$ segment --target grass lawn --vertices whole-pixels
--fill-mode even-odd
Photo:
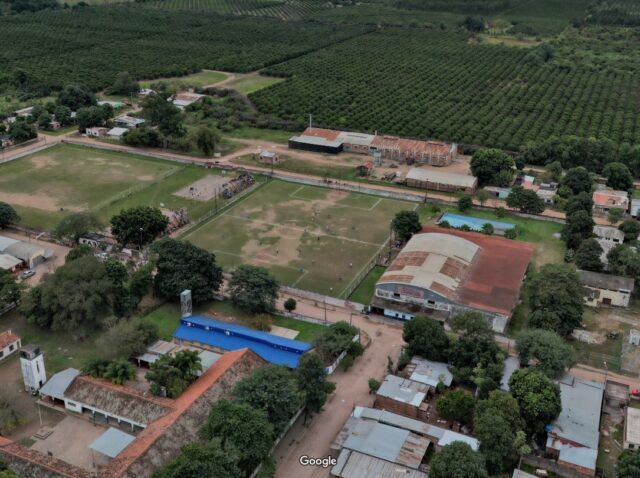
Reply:
[[[389,222],[398,211],[413,208],[414,204],[357,193],[344,192],[275,180],[269,182],[219,216],[187,233],[183,238],[216,254],[219,263],[230,270],[243,262],[267,267],[283,284],[340,297],[358,274],[379,252],[388,239]]]
[[[144,319],[157,325],[160,331],[160,337],[165,340],[171,340],[174,332],[179,325],[180,319],[180,308],[179,304],[168,303],[163,305],[154,311],[144,317]],[[194,313],[199,314],[208,313],[209,315],[220,316],[221,318],[227,317],[235,319],[243,325],[249,326],[253,315],[237,308],[227,301],[223,302],[214,301],[210,303],[202,304],[194,308]],[[312,342],[315,337],[324,330],[325,326],[294,319],[272,315],[272,324],[283,327],[299,331],[299,335],[295,339],[307,342]]]
[[[81,368],[87,359],[93,357],[96,351],[96,340],[100,334],[96,333],[82,340],[74,340],[74,332],[53,332],[30,323],[16,311],[12,311],[0,317],[0,329],[5,330],[12,330],[21,337],[23,345],[36,344],[40,346],[44,354],[47,376],[69,367]]]
[[[150,80],[145,80],[139,82],[141,88],[149,88],[152,84],[160,82],[166,83],[169,87],[181,90],[191,87],[202,87],[215,84],[227,78],[228,75],[224,73],[215,71],[203,71],[186,76],[166,78],[158,78]]]
[[[45,135],[50,136],[59,136],[76,131],[78,127],[74,125],[71,126],[63,127],[59,129],[55,130],[39,130],[38,132]]]
[[[290,137],[297,133],[286,131],[245,127],[236,129],[231,132],[224,134],[230,138],[244,139],[269,141],[277,143],[287,144]]]
[[[554,234],[559,234],[563,225],[549,221],[524,218],[506,213],[505,217],[499,217],[495,212],[473,209],[462,213],[454,206],[438,204],[440,211],[434,212],[431,205],[425,205],[419,209],[420,216],[423,223],[434,224],[443,212],[448,212],[515,224],[520,232],[517,240],[533,243],[536,247],[533,258],[534,262],[538,267],[545,264],[563,262],[566,249],[565,244],[559,238],[555,238]]]
[[[483,43],[493,45],[500,45],[509,47],[520,48],[532,48],[538,46],[541,42],[534,39],[520,38],[512,36],[504,35],[495,36],[491,35],[479,35]]]
[[[300,159],[285,156],[281,156],[279,163],[273,166],[273,170],[279,170],[322,177],[327,177],[345,180],[354,180],[358,179],[355,166],[340,166],[329,162],[325,165]],[[271,166],[258,162],[254,155],[247,155],[232,160],[233,163],[250,166],[269,167]]]
[[[249,77],[241,78],[225,85],[225,87],[232,88],[242,94],[247,95],[283,81],[283,78],[277,78],[262,76],[253,76]]]
[[[367,275],[360,284],[354,291],[349,298],[350,301],[357,302],[365,305],[369,304],[373,296],[375,289],[375,285],[386,269],[381,266],[375,266]]]

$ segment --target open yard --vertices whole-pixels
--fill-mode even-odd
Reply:
[[[400,201],[279,181],[271,181],[227,211],[189,232],[184,238],[215,253],[219,263],[229,269],[245,262],[266,267],[284,284],[340,297],[368,263],[383,251],[389,235],[389,222],[397,211],[414,208],[412,204]]]
[[[58,145],[45,150],[0,166],[0,199],[14,206],[22,218],[21,224],[35,229],[50,230],[67,214],[79,211],[94,211],[105,221],[125,207],[145,205],[175,210],[186,208],[192,221],[197,219],[215,207],[215,199],[204,201],[178,196],[174,193],[209,175],[219,175],[219,170],[207,170],[201,167],[189,166],[122,153],[99,150],[75,145]],[[217,206],[224,205],[224,200],[218,199]]]
[[[149,88],[152,84],[161,82],[166,84],[171,88],[178,90],[208,86],[217,83],[226,79],[228,75],[222,72],[216,71],[209,71],[205,70],[200,72],[185,76],[166,78],[158,78],[150,80],[139,81],[141,88]]]
[[[242,94],[247,95],[281,82],[285,80],[282,78],[278,78],[262,76],[250,76],[246,77],[240,78],[225,85],[226,88],[231,88]]]

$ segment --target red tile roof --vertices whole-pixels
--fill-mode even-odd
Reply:
[[[431,233],[450,234],[470,241],[480,247],[479,253],[474,259],[463,281],[457,291],[457,301],[470,307],[507,316],[511,314],[519,299],[522,282],[535,248],[532,244],[479,233],[440,228],[435,226],[425,226],[422,232]]]
[[[335,141],[342,132],[334,130],[319,128],[307,128],[302,134],[306,136],[311,136],[323,138],[329,141]]]
[[[451,153],[452,144],[438,141],[427,141],[402,138],[391,136],[377,135],[371,144],[381,149],[396,149],[405,152],[409,152],[415,155],[419,154],[436,155],[440,155],[445,156]]]
[[[14,343],[19,340],[21,338],[10,330],[0,333],[0,349],[2,349]]]

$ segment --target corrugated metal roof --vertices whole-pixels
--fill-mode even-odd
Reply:
[[[15,257],[9,254],[0,253],[0,269],[8,270],[12,269],[22,263],[22,260]]]
[[[298,136],[294,136],[289,139],[289,141],[308,144],[337,148],[343,144],[342,141],[334,140],[328,140],[324,138],[313,136],[302,135]]]
[[[512,478],[537,478],[533,475],[518,469],[515,469],[513,473]]]
[[[421,383],[393,375],[387,375],[376,394],[380,396],[390,398],[396,401],[410,404],[417,407],[425,400],[429,387]]]
[[[471,188],[475,187],[477,184],[477,178],[473,176],[467,175],[457,174],[439,170],[434,167],[429,168],[424,167],[410,169],[406,176],[406,179],[451,185],[460,187]]]
[[[5,249],[10,246],[16,243],[20,242],[21,241],[8,237],[4,236],[0,236],[0,252],[4,252]]]
[[[53,375],[41,388],[39,392],[40,394],[62,400],[64,399],[64,394],[76,377],[80,374],[79,370],[73,368],[69,368]]]
[[[624,233],[620,230],[614,227],[606,226],[601,226],[597,225],[593,227],[593,233],[599,238],[611,240],[616,240],[623,243],[624,237]]]
[[[472,437],[448,430],[445,430],[443,436],[438,442],[438,446],[444,447],[445,446],[455,442],[462,442],[467,444],[475,451],[477,451],[479,447],[479,443],[478,440]]]
[[[131,443],[135,440],[135,437],[119,430],[115,428],[109,428],[92,443],[89,447],[98,452],[111,458],[115,458]]]
[[[559,456],[558,460],[567,463],[592,470],[596,470],[596,464],[598,452],[599,450],[585,447],[572,447],[568,445],[563,445],[560,450]]]
[[[614,291],[626,290],[627,291],[633,291],[634,287],[634,280],[631,278],[581,270],[577,273],[579,273],[581,283],[586,286]]]
[[[198,316],[181,319],[181,324],[174,334],[175,339],[197,342],[224,350],[236,350],[244,348],[248,348],[268,362],[295,368],[302,354],[311,349],[312,345],[305,342],[280,337],[264,332],[254,330],[241,326],[218,321]]]
[[[18,241],[18,242],[7,247],[4,251],[6,253],[23,260],[24,261],[29,262],[33,258],[37,256],[45,254],[45,249],[41,246],[34,244]]]
[[[426,473],[397,464],[386,461],[357,452],[343,449],[338,458],[338,464],[333,467],[331,471],[332,476],[336,476],[342,478],[428,478]]]
[[[625,440],[634,444],[640,444],[640,410],[632,407],[627,407],[626,419],[625,428]]]
[[[450,386],[453,379],[452,373],[450,372],[446,363],[430,361],[417,356],[412,358],[411,362],[406,366],[413,369],[409,379],[425,384],[436,388],[441,379],[445,386]]]

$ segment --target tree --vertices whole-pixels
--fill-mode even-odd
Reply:
[[[82,368],[82,373],[89,375],[95,378],[103,377],[104,376],[109,365],[110,361],[104,358],[100,357],[95,357],[90,359],[86,362]]]
[[[39,128],[44,129],[48,129],[52,119],[51,115],[47,112],[45,111],[39,115],[37,119],[37,123]]]
[[[138,206],[127,209],[124,209],[118,214],[111,218],[111,229],[113,234],[121,245],[125,246],[129,244],[137,244],[139,248],[151,242],[157,237],[165,232],[168,226],[168,220],[159,209],[146,206]]]
[[[479,189],[476,193],[476,197],[479,202],[483,206],[490,197],[489,193],[485,190],[483,189]]]
[[[488,478],[486,467],[485,459],[481,453],[475,451],[466,443],[456,441],[442,448],[441,452],[435,454],[431,462],[430,478]]]
[[[200,356],[196,351],[188,350],[181,350],[173,356],[165,355],[152,364],[146,378],[151,384],[150,388],[153,394],[174,398],[178,397],[197,376],[198,372],[202,370],[202,366]]]
[[[391,223],[391,228],[394,233],[396,238],[402,243],[406,243],[414,234],[421,231],[422,227],[418,213],[413,211],[404,210],[397,213]]]
[[[580,210],[587,212],[589,216],[592,214],[593,206],[593,202],[591,194],[586,192],[582,192],[569,197],[569,198],[565,207],[566,216],[569,216]]]
[[[499,149],[489,148],[491,149],[482,149],[474,153],[470,162],[471,173],[478,178],[479,186],[492,185],[504,187],[510,185],[513,179],[514,170],[515,164],[513,158]]]
[[[618,244],[608,252],[607,257],[609,272],[616,275],[635,278],[640,276],[640,255],[627,245]]]
[[[67,85],[59,92],[56,104],[68,107],[73,111],[77,111],[79,108],[87,106],[92,106],[96,105],[96,98],[90,91],[82,87],[75,85]]]
[[[0,269],[0,310],[11,304],[15,304],[19,302],[25,287],[22,283],[18,283],[16,276],[9,271],[8,270]]]
[[[587,169],[581,166],[567,170],[560,184],[569,188],[574,195],[582,192],[587,193],[591,193],[593,178]]]
[[[607,163],[602,172],[602,173],[607,179],[607,186],[617,190],[630,190],[633,186],[633,177],[629,169],[625,164],[618,162]]]
[[[563,170],[562,165],[560,161],[553,161],[545,166],[545,169],[551,181],[555,182],[559,181],[562,175]]]
[[[458,210],[463,212],[468,210],[473,207],[473,202],[471,196],[467,195],[463,195],[458,199],[457,206]]]
[[[624,221],[618,228],[625,234],[624,240],[627,242],[631,242],[636,241],[640,232],[640,222],[635,220],[629,219]]]
[[[203,153],[205,157],[209,157],[215,152],[215,147],[219,140],[219,133],[214,129],[206,126],[202,126],[194,131],[195,142],[199,150]]]
[[[569,249],[577,249],[582,241],[592,236],[594,222],[590,214],[585,211],[580,210],[566,217],[566,222],[561,232],[561,236]]]
[[[164,93],[157,93],[159,94],[150,95],[145,98],[142,103],[142,114],[152,125],[157,126],[160,132],[166,136],[174,136],[179,137],[184,135],[184,129],[182,124],[184,116],[178,108],[170,101],[168,101],[168,95]]]
[[[222,447],[219,439],[213,439],[206,442],[199,442],[187,444],[183,447],[180,455],[171,461],[164,467],[153,475],[153,478],[201,478],[205,477],[226,478],[236,478],[243,475],[237,465],[238,459],[238,453],[232,446]]]
[[[201,437],[205,440],[218,439],[223,449],[228,446],[237,451],[238,455],[238,467],[247,476],[269,455],[274,436],[273,428],[269,422],[264,411],[255,409],[249,405],[233,403],[226,400],[220,400],[212,408],[206,422],[200,431]]]
[[[20,312],[31,322],[52,330],[76,331],[81,328],[95,328],[101,325],[104,318],[108,316],[112,309],[112,299],[113,285],[103,264],[92,256],[86,256],[65,264],[57,269],[53,274],[45,275],[40,285],[32,288],[22,301]]]
[[[521,186],[514,186],[512,189],[506,201],[509,207],[517,209],[521,212],[531,214],[539,214],[545,211],[545,203],[533,190],[525,189]]]
[[[427,359],[437,361],[447,361],[449,348],[449,339],[445,332],[443,327],[438,321],[422,316],[418,316],[404,323],[403,332],[403,338],[406,343],[409,354],[422,356]]]
[[[532,312],[530,322],[531,327],[554,331],[562,336],[569,334],[573,329],[579,326],[582,320],[583,304],[582,286],[577,272],[570,266],[566,264],[546,264],[530,278],[528,287],[530,307]]]
[[[531,329],[519,334],[516,338],[516,347],[522,364],[537,369],[552,379],[560,377],[563,374],[576,363],[575,355],[572,347],[566,343],[563,339],[554,332],[546,330],[535,329]]]
[[[484,223],[482,227],[482,233],[488,235],[493,235],[495,231],[494,228],[494,226],[490,223]]]
[[[514,433],[524,428],[524,423],[520,414],[520,409],[517,400],[509,393],[498,390],[494,390],[488,394],[487,398],[479,401],[476,405],[475,416],[479,417],[483,415],[500,415],[509,425],[510,430]]]
[[[491,336],[473,335],[463,335],[450,347],[449,359],[453,366],[453,375],[457,381],[468,384],[477,386],[482,389],[482,394],[486,395],[492,390],[498,388],[504,366],[504,354]]]
[[[554,382],[543,373],[534,369],[519,369],[514,372],[509,381],[510,392],[517,401],[528,432],[532,435],[543,432],[546,425],[554,421],[559,415],[561,411],[560,388]]]
[[[104,378],[110,379],[113,383],[121,385],[130,380],[133,380],[136,376],[136,367],[126,359],[119,359],[109,363],[104,373]]]
[[[297,304],[296,300],[291,297],[290,297],[283,303],[284,307],[289,313],[293,312],[296,308]]]
[[[6,388],[0,389],[0,434],[7,435],[19,425],[24,423],[24,419],[16,409],[15,399],[10,398]],[[0,476],[1,478],[2,467],[3,463],[0,460]]]
[[[381,384],[377,379],[373,378],[369,378],[368,383],[369,389],[369,393],[372,394],[376,393],[379,388],[380,388]]]
[[[102,108],[97,106],[91,106],[89,107],[85,107],[78,109],[76,117],[76,121],[80,132],[84,132],[88,128],[99,126],[103,125],[105,121],[105,116],[104,112]]]
[[[184,289],[190,289],[194,303],[200,303],[212,300],[222,284],[222,269],[217,265],[215,255],[188,242],[166,238],[153,245],[152,250],[157,253],[156,270],[156,275],[154,279],[154,290],[158,296],[170,299],[176,300]]]
[[[73,119],[71,116],[71,109],[65,106],[60,105],[54,107],[53,112],[55,118],[62,126],[66,126],[72,123]]]
[[[483,414],[474,421],[474,432],[480,441],[480,450],[486,459],[488,470],[493,474],[503,471],[507,468],[511,456],[513,452],[513,443],[515,435],[504,418],[499,414]]]
[[[200,356],[198,351],[194,350],[181,350],[173,355],[172,360],[172,365],[180,371],[183,378],[189,383],[195,380],[200,372],[202,371],[202,365]]]
[[[616,468],[618,478],[637,478],[640,474],[640,451],[636,450],[624,450],[620,456]]]
[[[309,415],[320,411],[325,403],[330,385],[327,379],[327,373],[322,359],[315,353],[305,353],[300,359],[295,374],[298,385],[305,407],[305,421]]]
[[[0,201],[0,229],[4,229],[12,224],[15,224],[20,221],[20,217],[16,211],[11,205]]]
[[[607,217],[608,221],[612,224],[616,224],[622,217],[624,213],[624,210],[620,208],[610,208],[608,212]]]
[[[92,247],[86,244],[82,244],[75,247],[69,251],[65,257],[65,263],[68,263],[83,257],[92,256],[94,255],[94,251]]]
[[[480,312],[463,312],[458,314],[449,320],[449,324],[453,331],[465,336],[484,337],[492,337],[493,332],[486,318]]]
[[[512,229],[507,229],[504,233],[504,237],[508,239],[515,240],[517,237],[517,229],[515,228],[510,228]]]
[[[464,19],[463,25],[467,30],[474,33],[478,33],[484,31],[485,27],[484,21],[478,17],[469,16]]]
[[[345,321],[339,321],[326,328],[319,334],[315,338],[313,342],[316,354],[327,364],[329,364],[336,360],[341,353],[349,350],[353,343],[353,339],[358,333],[358,329]]]
[[[255,370],[252,375],[238,382],[233,391],[234,398],[240,403],[244,403],[258,409],[265,411],[270,422],[273,426],[276,435],[280,434],[288,422],[300,407],[302,400],[294,374],[286,367],[274,365],[266,365]]]
[[[233,273],[229,283],[229,292],[232,303],[237,306],[253,313],[260,313],[272,311],[275,307],[275,302],[278,296],[279,286],[278,281],[265,268],[248,265],[240,265]]]
[[[24,142],[37,137],[37,133],[36,129],[32,125],[28,124],[24,121],[15,121],[11,126],[9,131],[9,135],[12,140],[16,143]]]
[[[604,269],[604,265],[601,259],[600,259],[603,253],[603,250],[599,242],[594,237],[583,241],[578,248],[575,255],[575,260],[576,266],[580,269],[589,271],[600,272]]]
[[[148,345],[159,339],[159,331],[157,325],[152,322],[137,318],[133,318],[128,320],[121,320],[114,326],[108,329],[97,341],[98,348],[101,352],[101,356],[112,359],[126,359],[144,353]]]
[[[447,392],[436,401],[436,408],[439,415],[448,420],[454,420],[466,425],[470,425],[473,419],[474,403],[473,395],[460,389]]]
[[[64,217],[55,228],[53,232],[54,236],[60,239],[67,238],[75,242],[83,235],[87,233],[102,229],[103,225],[95,213],[88,212],[81,212],[73,213]]]
[[[112,86],[107,90],[109,94],[116,95],[124,95],[128,96],[130,95],[137,94],[140,89],[139,85],[136,81],[132,79],[128,72],[122,72],[117,75],[115,80]]]

